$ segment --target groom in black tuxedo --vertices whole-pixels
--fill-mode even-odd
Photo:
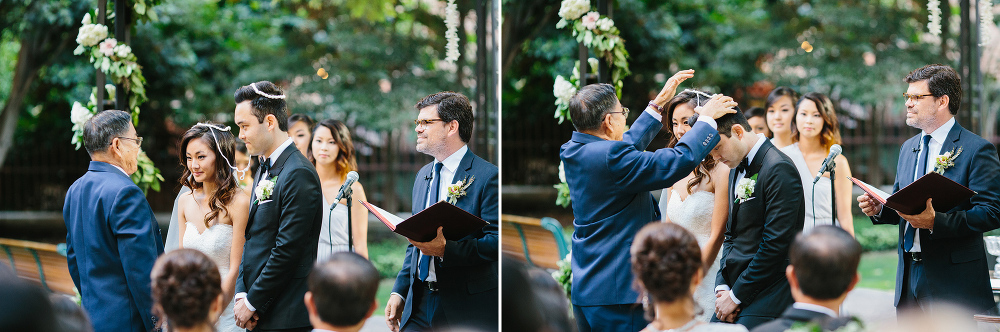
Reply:
[[[240,88],[235,94],[235,121],[240,130],[240,139],[246,142],[248,154],[262,157],[260,168],[256,171],[242,259],[236,286],[234,312],[237,326],[256,331],[311,331],[308,312],[303,301],[307,288],[307,277],[315,261],[321,221],[321,192],[319,179],[314,167],[294,145],[288,134],[287,112],[284,93],[271,82],[261,81]]]
[[[739,323],[749,329],[778,317],[793,301],[784,271],[788,265],[788,250],[797,233],[802,230],[804,215],[804,197],[800,177],[792,161],[761,134],[754,134],[743,112],[725,115],[716,120],[721,140],[711,153],[714,158],[732,168],[729,179],[730,187],[730,211],[716,285],[716,320]]]

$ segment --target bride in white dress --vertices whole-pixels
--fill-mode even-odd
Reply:
[[[218,267],[221,278],[224,303],[226,307],[216,325],[216,331],[245,331],[235,326],[232,301],[245,239],[244,234],[248,219],[250,198],[238,185],[236,168],[231,166],[234,159],[235,139],[228,127],[223,128],[218,125],[199,123],[186,132],[181,141],[180,149],[185,170],[180,184],[193,189],[188,193],[182,194],[178,201],[178,226],[180,237],[179,247],[199,250],[211,258]]]
[[[729,210],[728,197],[728,179],[730,168],[724,164],[718,163],[709,156],[690,174],[673,186],[662,191],[659,206],[663,214],[663,221],[678,224],[694,234],[701,248],[705,274],[694,295],[695,301],[702,311],[696,318],[701,321],[708,321],[712,318],[715,307],[715,282],[719,267],[718,254],[722,244]],[[698,101],[707,102],[710,96],[700,91],[686,90],[670,100],[666,106],[663,122],[665,126],[671,130],[673,137],[668,146],[673,147],[682,136],[691,128],[686,121],[695,113],[694,108],[700,106]]]

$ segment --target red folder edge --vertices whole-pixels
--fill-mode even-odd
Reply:
[[[852,182],[868,194],[872,198],[878,201],[882,205],[886,205],[886,200],[874,193],[872,189],[859,180],[853,177],[848,177]]]
[[[383,216],[375,209],[373,207],[369,202],[363,201],[358,200],[358,202],[362,203],[372,214],[376,216],[376,218],[383,222],[390,230],[395,231],[395,226],[388,222],[384,216]]]

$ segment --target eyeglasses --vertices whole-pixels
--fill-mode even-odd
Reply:
[[[414,122],[415,126],[420,127],[426,127],[431,124],[438,121],[443,121],[445,120],[439,118],[437,119],[426,119],[422,120],[420,119],[414,120]]]
[[[621,113],[627,118],[630,113],[630,109],[626,107],[623,106],[621,112],[608,112],[611,113]]]
[[[142,137],[133,138],[125,137],[118,137],[116,138],[131,140],[137,143],[137,145],[141,146],[143,139]]]
[[[934,96],[933,95],[932,93],[924,94],[912,94],[904,93],[903,96],[905,101],[915,101],[919,100],[924,97],[930,96]]]

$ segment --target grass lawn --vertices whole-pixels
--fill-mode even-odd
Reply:
[[[395,280],[394,278],[385,278],[380,281],[378,291],[376,297],[378,301],[379,305],[375,312],[376,315],[382,314],[384,308],[391,293]]]
[[[863,254],[860,264],[858,269],[862,277],[857,287],[877,289],[882,290],[893,291],[895,286],[895,282],[898,259],[896,250],[888,250],[886,251],[868,252]]]

